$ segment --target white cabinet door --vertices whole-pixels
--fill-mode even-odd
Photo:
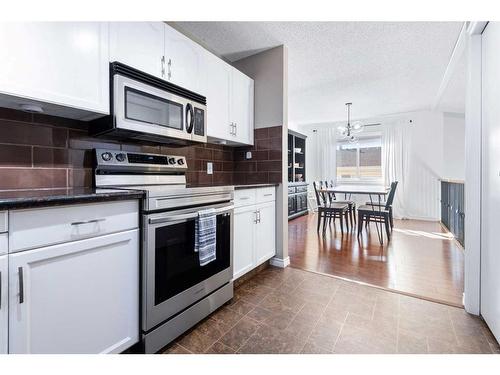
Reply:
[[[193,41],[168,25],[164,25],[165,31],[165,62],[166,66],[165,79],[177,85],[198,93],[200,87],[199,78],[200,71],[199,67],[202,49]]]
[[[264,203],[257,206],[258,217],[259,221],[256,226],[255,241],[255,248],[256,266],[271,258],[275,255],[275,212],[275,202],[267,202],[269,203]]]
[[[164,22],[110,22],[110,62],[118,61],[125,64],[142,71],[158,77],[163,78],[162,73],[162,60],[164,53]]]
[[[8,257],[9,256],[5,255],[0,257],[0,354],[7,354],[8,342]]]
[[[105,114],[109,113],[109,61],[108,24],[101,22],[40,22],[18,23],[1,22],[0,27],[0,93],[22,98],[56,104]]]
[[[139,258],[138,229],[17,253],[9,255],[9,353],[113,353],[122,351],[138,341],[139,335]]]
[[[234,140],[234,136],[231,133],[231,129],[229,116],[230,96],[230,90],[231,66],[206,50],[203,56],[201,67],[202,71],[202,80],[203,84],[202,91],[205,90],[207,99],[207,136],[224,140]]]
[[[243,144],[253,145],[254,121],[254,81],[236,69],[231,69],[231,94],[230,117],[231,122],[235,122],[235,142]]]
[[[236,208],[234,211],[234,230],[233,253],[233,274],[234,280],[251,270],[254,266],[255,259],[254,254],[254,233],[256,217],[255,206],[245,206],[247,207]]]

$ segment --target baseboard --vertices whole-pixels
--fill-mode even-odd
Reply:
[[[270,259],[270,264],[273,266],[281,268],[286,268],[289,264],[290,266],[290,259],[291,258],[287,257],[284,259],[274,257]]]

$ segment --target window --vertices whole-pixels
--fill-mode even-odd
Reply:
[[[361,137],[356,143],[350,143],[347,141],[338,141],[336,154],[337,172],[337,179],[342,180],[378,180],[382,178],[381,155],[381,137],[377,135]]]

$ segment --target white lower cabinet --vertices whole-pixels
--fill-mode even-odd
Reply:
[[[264,203],[257,206],[257,216],[258,222],[256,226],[256,240],[255,247],[256,265],[258,265],[269,259],[275,255],[276,228],[275,221],[275,202],[267,202],[269,203]]]
[[[276,229],[275,197],[269,198],[269,194],[258,194],[265,189],[274,191],[274,188],[259,188],[257,189],[244,189],[249,196],[255,196],[257,200],[249,199],[248,201],[253,203],[246,205],[240,201],[234,211],[234,234],[233,257],[233,278],[236,279],[263,263],[275,255]],[[241,196],[242,197],[247,195],[238,192],[234,198]]]
[[[119,353],[139,340],[139,229],[125,231],[16,253],[9,254],[9,353]]]
[[[255,259],[254,254],[254,236],[255,238],[254,227],[256,224],[256,217],[257,215],[255,206],[247,206],[234,209],[234,229],[233,262],[233,276],[235,279],[250,271],[254,266]]]
[[[6,354],[8,351],[8,256],[4,255],[0,257],[0,354]]]

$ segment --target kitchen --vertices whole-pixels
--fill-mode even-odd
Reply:
[[[269,121],[261,115],[267,104],[256,104],[254,122],[254,92],[257,101],[261,76],[254,80],[164,22],[70,22],[64,23],[2,23],[0,34],[3,73],[0,80],[1,215],[1,353],[120,353],[125,351],[155,353],[233,297],[233,281],[269,261],[282,267],[283,229],[282,145],[284,128],[278,120]],[[217,241],[215,259],[204,266],[194,251],[196,218],[209,208],[213,214]],[[280,46],[249,65],[267,64],[270,53],[279,57],[271,63],[282,64],[284,51]],[[241,60],[242,71],[251,71],[247,61]],[[273,115],[279,111],[283,117],[283,108],[273,108]]]

